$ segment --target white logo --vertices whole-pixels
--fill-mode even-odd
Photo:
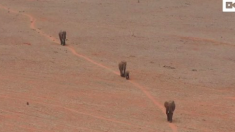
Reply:
[[[223,0],[223,12],[235,12],[235,0]]]

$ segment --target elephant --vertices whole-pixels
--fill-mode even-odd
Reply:
[[[59,34],[59,36],[61,44],[62,45],[64,46],[65,45],[66,35],[66,31],[60,31]]]
[[[128,81],[129,79],[129,71],[126,71],[125,76]]]
[[[125,77],[125,74],[127,62],[126,61],[122,61],[117,65],[119,66],[120,74],[121,77]]]
[[[167,120],[170,122],[172,122],[173,114],[174,111],[176,106],[175,107],[175,103],[172,99],[171,101],[166,101],[164,104],[164,105],[166,109]]]

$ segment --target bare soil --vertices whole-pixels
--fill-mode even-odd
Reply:
[[[0,30],[1,34],[0,43],[0,124],[0,130],[6,132],[74,132],[188,132],[231,132],[235,130],[235,73],[234,69],[235,65],[235,39],[234,35],[235,29],[235,13],[222,13],[222,1],[208,0],[139,0],[113,0],[0,0]],[[173,123],[168,123],[163,105],[166,100],[175,100],[176,108],[173,118]],[[130,80],[120,77],[117,64],[122,60],[127,61],[127,69],[130,73]],[[60,30],[67,30],[67,46],[61,46],[57,35]]]

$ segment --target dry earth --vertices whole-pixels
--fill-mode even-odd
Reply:
[[[25,132],[29,131],[38,132],[139,132],[229,132],[235,131],[235,73],[234,69],[235,65],[235,35],[235,13],[222,13],[222,0],[140,0],[139,4],[137,0],[0,0],[0,29],[1,33],[0,44],[0,99],[0,130],[4,132]],[[175,100],[176,108],[173,119],[173,123],[167,123],[164,111],[163,102],[171,99]],[[130,72],[130,81],[120,77],[117,65],[120,60],[127,60],[127,68]],[[68,41],[64,47],[59,44],[58,35],[59,30],[66,30]]]

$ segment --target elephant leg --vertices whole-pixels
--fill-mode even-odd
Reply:
[[[125,75],[124,76],[124,71],[122,69],[122,73],[121,76],[124,77]]]
[[[61,44],[62,46],[63,44],[63,37],[61,33],[59,33],[59,37]]]
[[[122,70],[120,70],[120,76],[122,76]]]
[[[128,81],[129,77],[129,74],[126,74],[126,78]]]
[[[167,115],[167,121],[170,121],[170,116],[168,112]]]
[[[171,123],[173,120],[173,112],[171,115]]]
[[[61,45],[63,45],[63,42],[61,38],[60,39]]]
[[[173,114],[174,113],[169,113],[169,121],[172,122]]]

